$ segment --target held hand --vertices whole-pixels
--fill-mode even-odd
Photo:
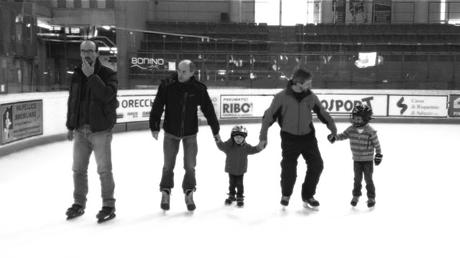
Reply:
[[[93,64],[89,64],[89,62],[85,59],[83,59],[82,66],[82,71],[85,75],[87,77],[92,76],[90,75],[94,74],[94,62]]]
[[[261,140],[263,141],[260,141],[257,147],[261,150],[265,149],[267,145],[267,141],[265,140]]]
[[[374,162],[377,167],[381,162],[383,157],[383,155],[378,153],[376,154],[375,155]]]
[[[68,141],[72,141],[74,137],[74,131],[72,130],[68,130],[67,135],[66,137]]]
[[[221,142],[222,141],[220,135],[221,134],[218,134],[214,135],[214,138],[215,142]]]
[[[157,140],[158,140],[159,131],[151,131],[151,133],[154,139]]]
[[[328,141],[332,144],[336,141],[336,135],[331,133],[331,135],[330,133],[327,137]]]

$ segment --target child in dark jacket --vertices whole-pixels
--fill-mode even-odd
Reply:
[[[247,170],[247,165],[248,161],[247,156],[261,151],[262,147],[258,145],[257,146],[253,146],[245,142],[245,138],[247,137],[247,129],[243,126],[239,125],[233,127],[230,138],[226,142],[216,141],[218,148],[226,154],[225,172],[229,173],[229,190],[228,197],[225,201],[225,205],[230,205],[235,201],[237,202],[237,206],[240,207],[244,206],[244,191],[243,178],[244,174]]]
[[[366,185],[368,199],[367,206],[370,208],[375,206],[375,186],[372,178],[373,170],[373,160],[376,166],[380,164],[383,156],[381,153],[381,147],[377,136],[377,132],[368,124],[372,117],[372,108],[366,105],[356,105],[352,111],[351,118],[352,125],[347,128],[344,132],[335,136],[331,135],[327,137],[332,144],[336,140],[341,140],[350,139],[350,145],[354,162],[354,187],[352,192],[353,196],[351,203],[352,206],[356,206],[359,200],[361,193],[363,174]],[[376,153],[374,158],[374,148]]]

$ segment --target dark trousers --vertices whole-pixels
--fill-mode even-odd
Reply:
[[[292,194],[297,175],[297,161],[299,156],[302,155],[307,165],[306,175],[302,187],[302,198],[304,201],[314,196],[316,192],[316,188],[323,168],[323,161],[318,148],[316,137],[314,132],[307,135],[299,136],[292,135],[281,131],[281,137],[282,157],[281,166],[282,170],[281,175],[281,187],[283,196],[291,196]]]
[[[364,175],[364,179],[366,183],[367,197],[370,198],[375,198],[375,188],[372,177],[373,173],[373,161],[354,161],[354,187],[352,192],[353,196],[360,196],[362,195],[361,191],[362,187],[361,183]]]
[[[235,175],[229,174],[229,195],[231,196],[244,197],[244,188],[243,181],[244,175]]]
[[[167,133],[165,133],[164,138],[163,148],[164,154],[164,163],[160,185],[160,190],[165,189],[170,189],[174,187],[174,170],[176,159],[177,154],[179,150],[179,145],[182,140],[183,145],[184,161],[184,166],[185,172],[182,183],[182,187],[184,192],[191,190],[195,190],[196,184],[195,170],[197,153],[198,152],[197,139],[196,135],[187,136],[180,138]]]

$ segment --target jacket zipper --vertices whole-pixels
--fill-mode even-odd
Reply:
[[[181,129],[180,136],[182,137],[184,134],[185,115],[187,100],[188,94],[189,93],[185,92],[184,97],[182,109],[181,120]]]
[[[298,123],[298,130],[297,134],[300,135],[300,126],[301,122],[300,119],[301,117],[300,115],[301,111],[300,113],[301,107],[301,103],[303,99],[299,102],[298,100],[298,121],[297,119]]]

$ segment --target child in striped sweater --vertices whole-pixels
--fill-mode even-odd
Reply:
[[[365,179],[368,200],[367,205],[370,208],[375,206],[375,186],[372,178],[373,172],[373,163],[374,161],[376,166],[380,164],[383,156],[381,152],[380,144],[377,136],[377,132],[368,124],[372,117],[372,108],[366,105],[360,104],[353,108],[350,119],[352,124],[343,133],[336,135],[329,135],[328,138],[332,144],[336,140],[341,140],[350,139],[350,143],[354,164],[354,187],[352,192],[353,196],[351,203],[352,206],[356,206],[359,200],[361,193],[363,174]],[[374,158],[374,148],[376,153]]]

